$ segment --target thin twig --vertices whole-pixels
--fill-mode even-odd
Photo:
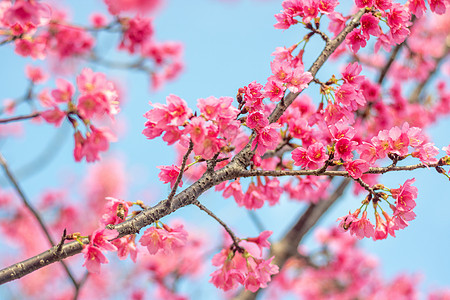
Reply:
[[[0,123],[7,123],[17,121],[25,120],[34,118],[40,116],[41,113],[40,112],[37,112],[27,115],[13,117],[4,119],[0,119]]]
[[[371,194],[376,197],[377,195],[377,194],[371,186],[370,188],[370,185],[365,182],[360,178],[355,179],[356,183],[357,182],[366,190]]]
[[[180,170],[180,171],[175,182],[175,184],[171,191],[171,192],[168,197],[168,200],[171,201],[176,192],[178,186],[181,181],[185,168],[187,161],[188,158],[193,149],[194,144],[193,143],[191,139],[190,142],[189,147],[183,158],[182,164]]]
[[[57,246],[56,252],[58,253],[61,252],[62,248],[63,245],[66,239],[66,232],[67,234],[66,228],[65,228],[62,235],[61,239]]]
[[[228,226],[227,224],[226,224],[218,217],[211,211],[203,205],[197,200],[193,203],[193,204],[200,208],[200,209],[204,211],[210,216],[216,220],[227,232],[231,238],[236,249],[242,249],[239,245],[240,239],[236,237],[236,236],[233,232]]]

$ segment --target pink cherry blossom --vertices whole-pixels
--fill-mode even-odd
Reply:
[[[14,2],[14,4],[5,11],[3,17],[3,21],[11,27],[18,25],[24,30],[28,30],[27,29],[45,25],[50,21],[51,13],[51,8],[47,4],[36,1],[26,1],[20,0]]]
[[[93,232],[90,238],[90,244],[97,247],[98,249],[108,251],[114,251],[118,248],[108,241],[115,238],[119,235],[119,232],[116,230],[102,229],[97,229],[97,230]]]
[[[262,249],[265,248],[270,248],[270,243],[268,240],[268,239],[272,234],[274,232],[270,231],[266,231],[268,230],[261,232],[259,236],[255,238],[247,238],[247,241],[250,242],[254,243],[257,245],[261,252],[260,257],[262,254]]]
[[[268,81],[264,87],[264,91],[263,96],[269,98],[272,102],[276,102],[280,100],[281,100],[284,95],[285,90],[285,86],[278,82],[279,81],[274,80],[273,81],[271,77],[269,77]]]
[[[259,130],[259,129],[263,128],[269,124],[269,122],[266,116],[260,111],[255,111],[251,113],[250,113],[247,118],[247,126],[251,129]]]
[[[107,100],[103,93],[91,93],[83,95],[78,99],[78,103],[77,107],[79,111],[82,116],[88,119],[92,118],[95,115],[100,115],[104,112],[107,107]]]
[[[217,287],[222,289],[225,291],[236,288],[238,284],[242,284],[248,290],[255,292],[260,288],[265,288],[271,279],[271,275],[276,274],[279,272],[278,266],[271,264],[274,257],[267,260],[253,257],[250,254],[244,255],[239,252],[232,253],[230,249],[223,249],[222,251],[214,256],[212,260],[213,265],[219,268],[210,275],[211,277],[210,281]]]
[[[153,33],[152,19],[137,16],[133,18],[129,19],[123,19],[122,24],[124,29],[123,36],[122,40],[119,46],[120,49],[125,49],[131,53],[133,53],[143,45],[147,41],[151,40]]]
[[[265,195],[263,194],[263,190],[252,182],[253,183],[250,183],[248,188],[244,195],[243,200],[242,198],[242,203],[236,203],[240,206],[244,206],[248,209],[257,209],[261,208],[264,204],[265,199]]]
[[[342,73],[342,79],[348,84],[350,84],[356,86],[360,85],[365,79],[365,76],[359,75],[362,71],[362,67],[358,62],[354,62],[347,65],[345,69]]]
[[[419,147],[413,152],[410,154],[414,157],[419,158],[422,163],[427,164],[431,164],[439,162],[437,161],[439,160],[435,157],[439,154],[439,149],[432,143],[427,143]]]
[[[338,218],[337,221],[341,221],[338,226],[339,230],[343,232],[348,230],[352,224],[353,222],[358,220],[358,218],[357,218],[360,212],[360,209],[358,209],[353,213],[348,212],[350,213],[348,215]]]
[[[420,18],[426,10],[425,1],[423,0],[411,0],[407,3],[409,11],[417,17]]]
[[[238,205],[242,205],[243,203],[244,194],[242,190],[242,187],[240,183],[239,178],[229,184],[224,190],[223,192],[223,196],[224,198],[228,198],[231,196],[233,196],[235,200]]]
[[[69,82],[64,79],[60,78],[56,78],[56,83],[57,89],[52,90],[51,94],[55,101],[55,102],[60,103],[66,103],[72,100],[72,97],[74,93],[74,86]]]
[[[83,266],[85,266],[90,273],[100,274],[100,269],[101,268],[100,264],[107,264],[109,261],[101,251],[100,249],[90,244],[83,248],[82,253],[84,253],[85,262],[84,262]]]
[[[392,218],[393,221],[395,225],[396,229],[402,229],[406,228],[409,224],[408,221],[411,221],[415,219],[416,215],[412,210],[410,211],[405,211],[394,208],[396,207],[392,207],[394,211]]]
[[[393,1],[391,0],[375,0],[375,7],[379,9],[380,10],[385,11],[392,8],[393,4]]]
[[[429,0],[430,9],[437,14],[443,15],[446,11],[446,7],[447,7],[445,0]],[[448,5],[448,2],[447,3]]]
[[[272,123],[265,127],[260,130],[253,141],[252,145],[253,149],[257,144],[257,152],[259,156],[263,155],[266,151],[267,150],[271,150],[275,149],[278,144],[280,137],[279,133],[277,131],[281,126],[280,124],[276,123]]]
[[[267,287],[267,283],[271,280],[271,275],[279,273],[279,267],[271,263],[274,257],[267,260],[250,257],[247,261],[247,266],[248,272],[245,278],[244,283],[244,288],[252,292],[256,292],[258,289]]]
[[[273,60],[270,65],[272,71],[273,77],[268,77],[270,78],[282,84],[282,83],[286,83],[290,81],[292,76],[292,74],[290,66],[288,62],[284,60],[281,61],[277,59]]]
[[[397,3],[395,3],[387,14],[387,23],[391,29],[394,28],[398,28],[403,27],[408,25],[408,22],[410,18],[410,14],[408,10],[406,9],[401,5]]]
[[[361,178],[362,175],[369,170],[369,165],[365,160],[359,159],[357,159],[351,162],[346,162],[344,165],[350,176],[355,179]]]
[[[172,189],[180,172],[180,168],[178,166],[172,165],[170,166],[156,166],[161,170],[158,176],[159,179],[165,183],[165,184],[170,182],[170,188]],[[179,184],[179,187],[182,187],[183,183],[182,179]]]
[[[92,25],[96,28],[100,28],[106,26],[107,22],[107,20],[106,16],[100,13],[92,13],[89,18]]]
[[[325,14],[329,14],[334,12],[335,7],[339,4],[338,0],[322,0],[320,1],[319,2],[319,10]]]
[[[216,98],[212,96],[205,99],[198,99],[197,103],[197,107],[199,108],[201,113],[205,115],[206,118],[210,120],[216,118],[220,111],[220,101]]]
[[[248,107],[253,110],[258,110],[262,109],[262,105],[263,105],[262,101],[264,97],[261,92],[261,90],[263,86],[255,81],[254,81],[249,84],[249,85],[244,87],[244,91],[245,95],[244,96],[245,102]]]
[[[373,236],[374,234],[374,226],[367,218],[367,211],[364,211],[361,218],[353,220],[350,226],[350,232],[351,234],[356,236],[360,240],[365,237],[369,238]]]
[[[262,186],[263,188],[264,194],[266,195],[268,203],[272,206],[279,203],[280,198],[283,192],[283,188],[281,187],[280,182],[277,178],[269,179],[266,176],[266,184]]]
[[[104,1],[108,7],[108,11],[113,15],[117,15],[122,12],[126,11],[147,12],[153,11],[157,9],[161,5],[163,1],[161,0],[104,0]]]
[[[150,254],[155,254],[161,251],[162,252],[168,254],[179,248],[184,246],[186,242],[188,234],[184,229],[183,225],[178,225],[172,228],[164,224],[163,228],[151,227],[146,230],[140,240],[141,245],[146,246]]]
[[[347,138],[341,138],[336,142],[335,149],[335,157],[336,159],[341,158],[345,161],[349,161],[353,158],[353,154],[352,152],[356,147],[358,143],[356,141],[352,141]]]
[[[327,157],[326,152],[325,146],[322,143],[318,142],[308,146],[307,155],[310,160],[311,161],[319,165],[324,162],[328,159],[328,155]]]
[[[220,253],[215,254],[211,261],[213,265],[220,268],[215,271],[210,275],[211,277],[210,282],[214,284],[216,287],[226,291],[236,288],[239,284],[243,284],[245,277],[245,263],[244,259],[241,254],[237,253],[234,255],[230,253],[231,249],[222,249]]]
[[[104,209],[104,213],[101,218],[101,224],[106,225],[112,224],[114,225],[123,222],[128,215],[129,208],[131,205],[129,202],[111,197],[106,197],[107,202]]]
[[[389,138],[390,152],[395,153],[401,156],[406,155],[408,154],[409,138],[407,134],[408,133],[402,132],[402,130],[398,127],[394,127],[389,130]]]
[[[347,46],[348,44],[353,53],[357,53],[360,48],[364,48],[365,47],[367,43],[365,38],[363,34],[361,33],[361,29],[355,28],[354,30],[347,35],[346,40]]]
[[[299,22],[293,18],[293,17],[285,12],[280,12],[282,13],[276,14],[274,16],[278,22],[274,25],[274,28],[279,29],[288,29],[290,26],[295,24]]]
[[[360,21],[361,25],[362,33],[367,40],[371,37],[368,35],[371,35],[377,37],[381,34],[381,30],[378,24],[379,20],[379,19],[374,16],[370,13],[367,13],[362,16]]]
[[[42,83],[46,81],[48,77],[48,75],[44,73],[42,69],[39,67],[34,67],[30,65],[27,65],[25,69],[26,76],[34,83],[37,84]]]
[[[374,5],[374,0],[355,0],[355,3],[358,8],[371,7]]]
[[[82,149],[82,155],[86,157],[86,162],[92,162],[96,161],[100,159],[99,152],[103,152],[108,150],[109,146],[109,142],[113,142],[117,140],[108,128],[97,128],[91,125],[90,128],[90,133],[87,133],[87,137],[84,141]]]
[[[293,161],[294,159],[294,164],[303,168],[307,167],[311,160],[310,159],[308,156],[308,151],[302,147],[297,147],[291,152]]]
[[[328,26],[328,30],[334,34],[334,36],[336,36],[344,29],[346,21],[349,17],[344,17],[341,13],[337,12],[334,12],[328,15],[330,22]]]
[[[41,116],[46,122],[54,124],[57,127],[61,125],[61,123],[66,115],[66,113],[65,112],[60,110],[58,107],[54,107],[53,109],[44,111],[45,112],[41,112]]]
[[[287,87],[291,92],[296,93],[300,92],[308,86],[308,84],[313,78],[310,72],[304,72],[304,68],[302,67],[296,67],[291,74],[291,76],[290,80],[287,84]]]
[[[61,59],[66,59],[71,57],[84,55],[90,52],[94,46],[95,39],[86,31],[77,27],[74,27],[66,25],[58,25],[54,27],[55,33],[51,37],[48,44],[52,51]]]
[[[373,237],[373,240],[379,240],[386,239],[388,235],[388,226],[385,221],[383,221],[381,217],[378,213],[379,212],[375,212],[376,221],[376,225],[374,233],[372,237]]]
[[[418,194],[418,190],[417,187],[411,186],[413,182],[414,184],[415,178],[406,180],[404,184],[399,187],[401,188],[395,189],[391,189],[391,193],[393,198],[396,199],[396,207],[398,210],[405,211],[409,211],[413,209],[416,205],[415,200],[416,199]]]
[[[46,57],[47,45],[46,40],[41,38],[36,38],[32,40],[23,39],[19,39],[15,40],[15,50],[14,50],[16,54],[26,57],[29,56],[33,58],[34,59],[43,59]]]

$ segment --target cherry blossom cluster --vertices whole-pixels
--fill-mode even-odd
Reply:
[[[186,244],[187,240],[188,234],[185,230],[183,224],[178,224],[172,228],[165,224],[162,224],[162,227],[157,224],[155,226],[149,227],[144,233],[140,239],[140,245],[147,247],[149,254],[156,254],[160,252],[166,254],[170,254],[174,251],[182,247]]]
[[[186,146],[191,139],[194,144],[193,150],[195,155],[209,160],[225,146],[233,141],[237,135],[240,123],[236,118],[239,112],[232,104],[233,99],[229,97],[199,99],[197,105],[201,113],[199,116],[195,116],[184,100],[175,95],[171,95],[166,98],[167,105],[157,104],[151,104],[154,108],[149,111],[144,115],[148,120],[145,124],[146,128],[143,130],[143,134],[149,139],[157,137],[164,133],[163,138],[169,145],[179,141]]]
[[[115,141],[115,137],[108,127],[98,128],[92,124],[92,119],[100,119],[105,115],[113,119],[115,115],[119,112],[118,94],[113,83],[107,80],[105,74],[98,72],[94,72],[90,69],[86,68],[76,77],[78,97],[75,97],[75,89],[74,85],[65,79],[59,78],[56,81],[56,89],[53,89],[50,94],[44,89],[38,96],[41,106],[51,108],[40,113],[41,117],[47,122],[59,126],[66,117],[71,123],[75,131],[74,136],[75,141],[74,156],[76,161],[81,161],[84,156],[88,162],[99,160],[99,153],[108,150],[110,141]],[[80,129],[77,119],[81,121],[84,125],[86,130],[84,136]],[[59,105],[65,105],[65,108],[61,110]]]
[[[416,215],[412,210],[416,205],[415,199],[417,198],[417,188],[411,185],[416,179],[409,179],[397,189],[391,189],[386,193],[375,193],[373,197],[370,195],[364,200],[361,208],[357,209],[354,213],[350,213],[346,216],[339,218],[340,221],[339,228],[345,231],[349,230],[351,234],[356,236],[359,240],[365,237],[375,240],[387,239],[388,233],[395,238],[395,231],[403,229],[409,225],[408,221],[413,221]],[[375,227],[367,218],[367,207],[370,201],[373,201],[374,212],[376,223]],[[393,214],[389,215],[386,211],[381,208],[380,204],[383,200],[387,202]],[[395,199],[394,204],[389,204],[388,197]],[[359,216],[363,207],[365,208],[360,219]],[[377,209],[381,209],[384,221]],[[373,190],[385,188],[380,185]]]
[[[102,229],[98,229],[90,236],[90,240],[89,244],[84,246],[82,252],[84,253],[85,263],[82,265],[85,266],[89,272],[94,273],[100,273],[101,264],[106,264],[109,262],[105,255],[102,252],[102,250],[107,251],[116,251],[117,247],[108,241],[118,236],[117,230]]]
[[[100,250],[113,251],[118,251],[118,257],[123,260],[129,256],[136,263],[138,251],[135,241],[136,235],[131,235],[117,238],[118,234],[117,230],[97,229],[90,237],[89,245],[84,248],[85,258],[86,260],[84,266],[91,272],[98,273],[100,270],[100,264],[105,264],[109,262]],[[182,224],[176,224],[173,228],[158,221],[154,226],[150,227],[144,232],[139,241],[141,245],[146,247],[149,254],[154,255],[160,253],[167,255],[171,255],[174,251],[178,251],[186,245],[188,238],[188,234]],[[130,214],[130,208],[134,203],[142,207],[143,203],[139,202],[133,203],[110,197],[106,197],[107,202],[104,208],[104,212],[100,220],[100,225],[104,228],[110,225],[115,225],[121,223],[134,214]]]
[[[426,10],[425,0],[409,1],[403,5],[392,1],[380,0],[355,0],[356,8],[365,8],[366,12],[362,17],[360,21],[361,26],[353,30],[346,38],[346,43],[355,54],[361,48],[365,48],[371,35],[378,38],[375,47],[375,53],[381,46],[388,52],[391,46],[402,43],[410,33],[410,24],[411,14],[421,17]],[[348,18],[344,17],[341,13],[334,11],[338,4],[338,0],[316,1],[285,0],[282,4],[284,10],[275,16],[278,22],[274,27],[280,29],[287,29],[298,23],[307,24],[314,20],[317,23],[322,15],[328,15],[331,21],[328,29],[336,35],[343,29]],[[429,0],[430,10],[438,14],[444,14],[449,3],[447,0]],[[380,25],[380,21],[386,23],[389,30],[384,33]],[[295,18],[300,17],[301,21]]]
[[[227,186],[227,181],[216,187],[216,191],[223,190],[223,197],[226,198],[233,196],[236,202],[239,206],[243,206],[248,209],[259,209],[265,204],[266,200],[270,206],[276,205],[279,201],[284,188],[280,185],[280,181],[276,178],[265,177],[263,182],[260,177],[256,177],[257,185],[253,182],[250,183],[245,193],[242,191],[242,187],[238,178]]]
[[[249,238],[240,242],[238,247],[234,244],[218,253],[213,257],[212,262],[218,269],[212,273],[210,281],[217,287],[225,291],[237,288],[239,284],[243,285],[247,290],[254,292],[261,288],[267,287],[267,283],[271,280],[271,276],[278,273],[278,266],[271,264],[274,257],[266,260],[262,258],[263,248],[269,248],[270,244],[267,239],[273,233],[270,231],[264,231],[256,238]]]
[[[128,215],[129,207],[133,204],[123,200],[110,197],[106,199],[108,201],[104,209],[104,213],[101,218],[100,223],[102,229],[95,230],[89,238],[89,244],[83,248],[83,251],[85,259],[83,266],[86,266],[87,270],[92,273],[100,273],[100,264],[107,264],[108,260],[100,250],[111,251],[117,251],[119,258],[123,260],[130,256],[133,261],[136,262],[138,252],[135,243],[135,235],[131,235],[119,238],[117,238],[119,233],[115,230],[104,229],[106,225],[113,224],[118,224],[124,221]]]
[[[130,55],[139,54],[139,63],[129,64],[129,67],[149,71],[152,88],[159,89],[167,81],[177,78],[183,68],[182,56],[183,50],[181,43],[173,41],[160,42],[154,39],[154,31],[151,18],[145,17],[142,13],[154,11],[161,4],[161,0],[149,1],[105,1],[108,6],[109,12],[116,18],[110,22],[106,16],[99,14],[94,14],[91,19],[92,23],[92,28],[71,25],[66,13],[48,4],[37,1],[18,0],[13,2],[3,0],[0,9],[0,27],[5,28],[0,34],[5,37],[4,42],[15,42],[15,52],[19,55],[36,59],[44,59],[49,56],[54,58],[59,62],[54,68],[59,69],[70,66],[72,59],[82,59],[108,65],[115,65],[102,60],[94,51],[96,37],[89,32],[100,31],[121,32],[121,40],[117,49],[127,51]],[[138,12],[134,17],[123,16],[123,13]]]
[[[358,247],[356,240],[334,228],[330,229],[319,228],[313,233],[319,245],[317,250],[304,247],[299,248],[299,257],[290,259],[281,270],[267,290],[268,296],[273,299],[281,299],[287,295],[299,298],[318,299],[326,299],[332,297],[338,299],[384,299],[392,297],[396,299],[414,299],[424,295],[420,288],[420,277],[416,275],[400,274],[391,279],[381,275],[378,259],[372,255],[365,249]],[[429,292],[427,299],[445,299],[450,294],[446,291]]]

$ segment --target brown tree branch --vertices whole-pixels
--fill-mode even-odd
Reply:
[[[313,170],[260,170],[256,169],[248,170],[243,170],[237,173],[238,177],[266,176],[278,177],[289,176],[315,175],[314,176],[324,175],[332,177],[339,176],[345,177],[349,177],[348,171],[344,171],[330,170],[326,171],[321,168]],[[438,163],[428,164],[421,163],[412,165],[402,166],[375,167],[372,167],[366,172],[363,174],[382,174],[393,171],[411,171],[416,169],[427,168],[434,168],[440,165],[439,161]]]

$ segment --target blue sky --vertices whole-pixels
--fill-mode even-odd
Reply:
[[[237,89],[255,80],[263,84],[270,73],[271,54],[278,46],[289,46],[302,39],[305,33],[298,26],[286,31],[277,30],[272,27],[275,22],[273,15],[281,10],[280,1],[233,1],[200,0],[196,1],[169,1],[155,17],[154,22],[157,39],[184,42],[186,69],[178,80],[168,84],[161,90],[155,93],[150,91],[148,77],[141,73],[130,73],[97,67],[97,71],[104,71],[109,77],[118,79],[125,90],[126,99],[119,120],[126,122],[126,135],[113,145],[111,151],[122,155],[130,175],[131,187],[128,195],[132,200],[144,190],[151,194],[154,202],[167,194],[169,189],[158,181],[156,166],[174,164],[174,152],[159,139],[148,141],[141,133],[145,119],[141,116],[150,108],[148,101],[165,103],[165,97],[169,94],[175,94],[186,100],[194,110],[197,98],[228,96],[235,97]],[[408,228],[398,233],[398,237],[382,241],[365,241],[361,244],[369,252],[379,257],[382,271],[388,278],[399,272],[417,273],[424,272],[423,287],[450,286],[450,261],[447,255],[450,251],[449,184],[448,180],[432,170],[421,170],[417,172],[389,174],[382,177],[381,182],[389,187],[396,188],[408,178],[415,177],[419,192],[418,205],[415,210],[417,217]],[[46,125],[36,125],[26,122],[26,134],[21,140],[11,139],[0,141],[0,150],[8,160],[12,169],[17,171],[26,192],[33,199],[44,189],[58,186],[66,181],[65,175],[82,177],[86,162],[74,164],[72,154],[73,144],[70,127],[65,126],[57,130],[69,135],[59,140],[64,145],[51,150],[52,158],[47,166],[27,177],[29,170],[20,169],[46,150],[56,132],[53,127]],[[21,96],[27,84],[23,74],[26,63],[41,64],[28,59],[17,57],[10,45],[0,47],[0,56],[3,68],[0,72],[0,99],[11,98]],[[223,199],[215,192],[208,192],[199,199],[245,236],[258,234],[244,209],[238,208],[231,199]],[[283,199],[282,205],[272,208],[265,207],[257,213],[267,228],[274,231],[275,237],[280,237],[304,207],[300,204]],[[335,226],[337,218],[356,208],[362,197],[356,198],[349,191],[325,216],[319,226]],[[105,6],[99,1],[65,1],[68,6],[74,7],[73,16],[77,23],[82,24],[87,22],[86,6],[103,11]],[[448,131],[450,120],[443,120],[428,131],[439,148],[449,145]],[[174,217],[183,217],[219,229],[216,224],[194,208],[186,208],[175,213]],[[306,48],[305,65],[309,66],[321,50],[322,42],[315,40]],[[336,71],[336,66],[330,61],[318,75]],[[118,60],[124,58],[109,50],[111,57]],[[114,45],[114,40],[106,40],[105,45]],[[2,177],[0,185],[5,186]],[[52,88],[52,80],[47,84]]]

